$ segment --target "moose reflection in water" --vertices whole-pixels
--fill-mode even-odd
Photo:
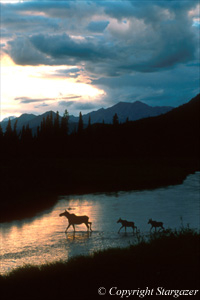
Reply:
[[[154,226],[156,232],[156,228],[159,227],[160,227],[159,230],[162,228],[164,231],[163,222],[160,222],[154,221],[151,219],[149,219],[148,224],[151,224],[152,228],[151,226],[150,232]]]
[[[72,225],[74,229],[74,233],[75,231],[75,225],[79,225],[83,223],[85,224],[88,230],[92,231],[91,227],[92,223],[93,222],[89,222],[89,217],[85,215],[83,216],[76,216],[75,214],[71,214],[67,211],[66,210],[62,213],[58,215],[61,217],[61,216],[65,216],[68,220],[69,223],[67,227],[65,232],[67,232],[68,228]]]
[[[125,227],[125,233],[126,231],[126,227],[132,227],[133,231],[133,233],[135,228],[137,232],[137,227],[136,227],[134,222],[130,222],[125,220],[123,220],[120,218],[117,222],[117,223],[121,223],[122,225],[119,230],[118,233],[119,233],[122,228]]]

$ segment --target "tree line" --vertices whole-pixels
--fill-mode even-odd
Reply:
[[[15,156],[20,155],[34,155],[53,154],[71,154],[87,152],[88,151],[83,150],[89,147],[91,150],[91,143],[93,143],[94,139],[99,143],[103,138],[106,138],[106,132],[108,128],[119,126],[119,119],[117,114],[114,113],[112,125],[105,124],[103,120],[102,124],[91,124],[91,119],[90,115],[86,126],[83,122],[82,114],[80,111],[78,124],[74,128],[73,132],[69,133],[69,112],[66,110],[61,118],[60,116],[58,110],[54,116],[52,111],[47,116],[43,118],[40,124],[35,132],[30,128],[29,124],[23,126],[19,132],[17,129],[18,119],[15,120],[13,127],[9,118],[8,123],[4,133],[0,123],[0,152],[6,155],[11,155]],[[84,149],[80,150],[82,142],[84,145]]]
[[[67,109],[64,113],[62,119],[57,111],[56,116],[51,113],[44,118],[34,134],[28,125],[22,128],[19,134],[17,130],[17,119],[12,128],[10,119],[8,122],[5,134],[0,127],[0,153],[5,156],[14,157],[20,156],[43,157],[111,157],[115,156],[122,157],[152,157],[156,158],[160,157],[164,158],[171,157],[199,157],[199,95],[188,103],[166,114],[155,117],[151,117],[134,121],[130,121],[127,119],[125,123],[120,123],[117,114],[114,115],[112,124],[98,123],[92,124],[89,117],[88,124],[84,124],[81,111],[79,115],[79,121],[75,130],[69,132],[69,115]]]

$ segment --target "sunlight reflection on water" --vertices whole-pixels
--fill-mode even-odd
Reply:
[[[199,171],[198,173],[189,176],[182,185],[171,186],[150,191],[119,192],[114,194],[96,194],[77,196],[63,196],[53,208],[34,218],[24,220],[1,224],[0,237],[1,244],[0,263],[0,272],[5,273],[17,267],[27,264],[41,264],[61,260],[68,260],[70,257],[81,254],[89,254],[95,251],[111,247],[123,247],[137,242],[137,237],[128,229],[126,235],[122,229],[120,235],[117,232],[121,225],[116,223],[119,218],[126,219],[130,221],[134,221],[142,234],[149,232],[150,227],[147,223],[149,218],[164,222],[165,228],[177,228],[181,226],[181,217],[184,225],[190,224],[191,228],[200,228],[199,211]],[[66,235],[65,230],[68,223],[66,218],[58,215],[67,208],[72,213],[79,215],[88,215],[92,224],[93,233],[88,233],[85,225],[80,225],[76,226],[76,232],[74,235],[72,226]]]

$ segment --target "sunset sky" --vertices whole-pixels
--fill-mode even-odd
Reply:
[[[66,108],[70,114],[78,115],[80,111],[84,114],[90,111],[111,106],[120,101],[131,102],[138,100],[150,105],[163,105],[178,106],[186,102],[199,93],[199,47],[200,7],[198,1],[175,1],[171,0],[159,1],[45,1],[6,1],[0,1],[1,23],[1,70],[0,74],[1,92],[1,120],[6,117],[26,113],[40,114],[48,110],[59,111],[61,116]]]

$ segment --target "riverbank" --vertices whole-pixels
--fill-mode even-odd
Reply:
[[[134,190],[153,189],[170,185],[181,184],[188,175],[199,170],[199,160],[190,158],[158,158],[123,158],[114,157],[110,158],[76,158],[60,159],[56,158],[50,159],[26,158],[16,159],[12,159],[5,161],[1,161],[2,178],[1,183],[1,222],[16,220],[34,216],[37,213],[49,208],[55,204],[60,195],[85,194],[100,192],[109,192]]]
[[[117,248],[97,252],[89,256],[81,256],[70,259],[67,263],[61,262],[39,266],[27,266],[18,269],[10,273],[6,276],[0,276],[0,287],[2,299],[61,299],[61,297],[65,299],[111,299],[111,292],[113,299],[120,299],[120,291],[125,290],[136,290],[138,294],[134,296],[138,299],[142,298],[142,290],[145,294],[144,297],[148,298],[149,294],[156,295],[156,300],[160,297],[155,293],[164,293],[165,296],[169,294],[171,290],[176,290],[193,291],[192,297],[199,297],[199,292],[194,292],[199,289],[199,244],[200,234],[188,228],[182,228],[179,232],[170,230],[166,230],[164,233],[151,234],[149,241],[144,241],[143,236],[138,234],[138,244],[123,249]],[[177,298],[175,292],[171,292],[171,299]],[[107,292],[104,296],[99,294]]]

